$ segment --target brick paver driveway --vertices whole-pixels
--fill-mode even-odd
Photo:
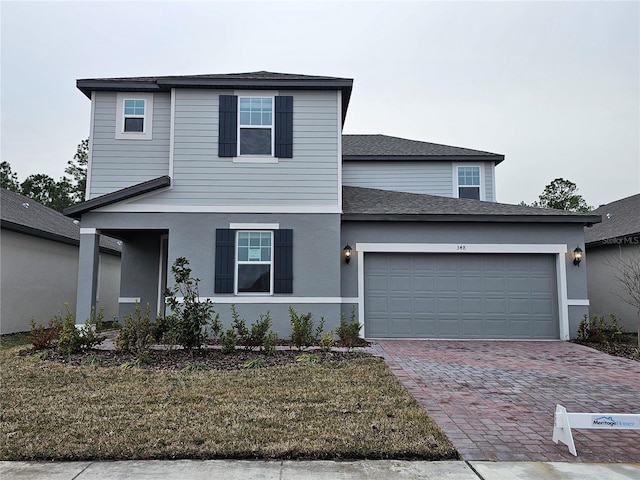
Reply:
[[[563,342],[459,341],[383,340],[373,346],[374,352],[383,356],[392,370],[452,440],[464,460],[541,461],[640,462],[640,430],[573,430],[578,457],[571,455],[565,445],[552,443],[555,404],[562,404],[571,412],[605,412],[640,413],[640,362],[610,356],[580,345]]]

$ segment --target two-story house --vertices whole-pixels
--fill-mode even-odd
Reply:
[[[120,306],[121,316],[131,311],[136,300],[162,312],[164,287],[171,282],[170,266],[177,257],[186,256],[200,284],[200,296],[212,299],[224,319],[232,302],[249,321],[268,310],[280,335],[289,334],[288,306],[325,318],[327,330],[338,325],[340,312],[348,312],[355,304],[365,337],[448,338],[569,338],[588,309],[585,269],[574,265],[574,249],[584,246],[583,227],[601,220],[597,216],[495,203],[495,167],[505,159],[502,155],[380,135],[341,135],[352,89],[351,79],[260,72],[241,74],[77,80],[77,86],[91,101],[90,152],[86,201],[64,212],[81,221],[81,235],[77,317],[87,318],[95,301],[98,233],[123,240]]]

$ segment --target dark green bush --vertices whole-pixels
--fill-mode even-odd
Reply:
[[[200,301],[198,289],[199,279],[190,277],[192,271],[189,267],[189,261],[184,257],[178,257],[172,266],[172,270],[175,280],[175,285],[166,292],[166,301],[173,313],[165,319],[168,328],[171,329],[176,342],[188,350],[201,347],[205,342],[206,338],[205,327],[210,320],[213,309],[213,304],[210,300]],[[182,297],[182,301],[178,301],[178,293]]]
[[[270,316],[270,311],[265,314],[260,314],[258,320],[254,323],[251,326],[250,332],[247,344],[250,348],[264,348],[264,344],[268,333],[269,333],[272,322]]]
[[[222,353],[231,353],[235,352],[235,349],[238,343],[238,337],[234,328],[228,328],[227,330],[221,333],[220,337],[220,341],[222,348]]]
[[[311,312],[304,314],[300,314],[293,309],[293,307],[289,306],[289,312],[292,330],[291,339],[294,345],[300,350],[313,344],[315,339],[313,332],[313,320]]]

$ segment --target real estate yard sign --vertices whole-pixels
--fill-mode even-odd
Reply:
[[[568,413],[565,407],[561,405],[556,405],[555,418],[553,434],[553,440],[556,444],[560,441],[568,446],[571,453],[577,456],[572,434],[571,428],[586,429],[640,429],[640,414],[595,413]]]

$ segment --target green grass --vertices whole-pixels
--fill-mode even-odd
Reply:
[[[18,356],[19,349],[26,347],[25,340],[6,337],[1,339],[0,358],[2,365],[0,392],[0,460],[85,460],[108,459],[213,458],[321,459],[360,458],[405,458],[436,459],[458,458],[455,449],[442,432],[390,372],[382,360],[370,357],[341,362],[320,364],[299,363],[283,367],[222,371],[194,369],[190,371],[153,371],[91,365],[71,366],[43,360],[37,356]]]

